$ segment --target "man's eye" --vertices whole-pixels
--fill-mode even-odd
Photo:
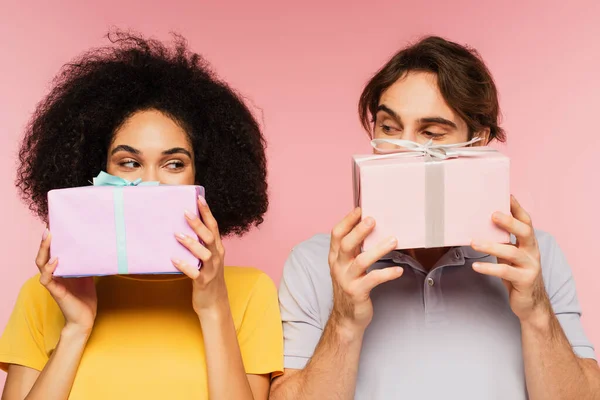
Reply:
[[[384,133],[390,133],[395,130],[397,130],[397,129],[391,126],[387,125],[381,122],[380,127]]]
[[[425,131],[424,130],[423,135],[431,139],[439,139],[444,137],[446,135],[444,134],[434,133],[429,131]]]

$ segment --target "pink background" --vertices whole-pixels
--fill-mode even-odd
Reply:
[[[600,315],[595,307],[600,301],[598,260],[594,256],[600,222],[597,159],[600,142],[598,125],[600,48],[598,43],[600,4],[597,0],[565,2],[531,1],[343,1],[303,1],[301,6],[272,1],[233,2],[105,0],[101,2],[59,1],[20,2],[4,0],[0,6],[0,133],[0,196],[2,229],[0,235],[0,331],[4,327],[22,282],[36,272],[33,261],[43,227],[20,203],[13,186],[17,142],[36,103],[48,90],[50,81],[61,65],[88,47],[107,43],[102,37],[110,26],[129,27],[165,40],[169,31],[178,31],[188,38],[192,48],[204,54],[230,83],[248,97],[263,123],[269,143],[271,206],[265,224],[242,241],[228,242],[228,264],[257,265],[278,281],[290,247],[317,232],[325,232],[352,207],[350,154],[369,151],[367,139],[359,127],[355,106],[363,84],[405,42],[431,32],[478,48],[495,76],[499,88],[509,142],[502,150],[512,158],[512,190],[532,214],[537,227],[554,233],[573,267],[584,312],[584,324],[590,338],[600,347]]]

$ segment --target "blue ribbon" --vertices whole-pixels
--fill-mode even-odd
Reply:
[[[160,182],[154,181],[143,182],[141,178],[131,181],[115,176],[109,174],[101,170],[99,175],[93,179],[93,186],[114,186],[113,192],[114,214],[116,238],[116,242],[118,269],[118,274],[127,274],[128,270],[126,233],[124,203],[124,197],[123,188],[129,186],[158,186]]]
[[[151,181],[143,182],[141,178],[139,178],[134,181],[130,181],[120,177],[114,176],[103,171],[101,171],[97,177],[93,178],[93,186],[114,186],[118,187],[131,186],[158,186],[160,182],[156,181]]]

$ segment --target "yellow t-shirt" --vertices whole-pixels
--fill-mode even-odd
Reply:
[[[177,275],[170,278],[111,276],[97,278],[98,310],[93,331],[85,350],[72,388],[70,400],[116,399],[208,399],[206,362],[200,322],[192,307],[192,287],[189,278]],[[280,374],[283,370],[283,336],[276,289],[270,278],[261,271],[251,268],[225,267],[225,274],[230,304],[245,369],[248,374]],[[43,369],[58,341],[64,320],[60,309],[36,276],[24,284],[0,342],[0,368],[6,370],[9,364],[18,364],[38,370]]]

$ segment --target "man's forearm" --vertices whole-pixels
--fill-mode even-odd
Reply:
[[[270,399],[275,400],[321,400],[325,398],[335,400],[350,400],[354,399],[358,366],[364,332],[344,326],[333,316],[328,322],[312,358],[304,369],[288,377],[284,376],[275,380]]]
[[[525,368],[527,388],[531,400],[600,400],[600,370],[595,363],[577,358],[556,317],[552,311],[540,312],[537,317],[530,322],[521,322],[524,363]]]

